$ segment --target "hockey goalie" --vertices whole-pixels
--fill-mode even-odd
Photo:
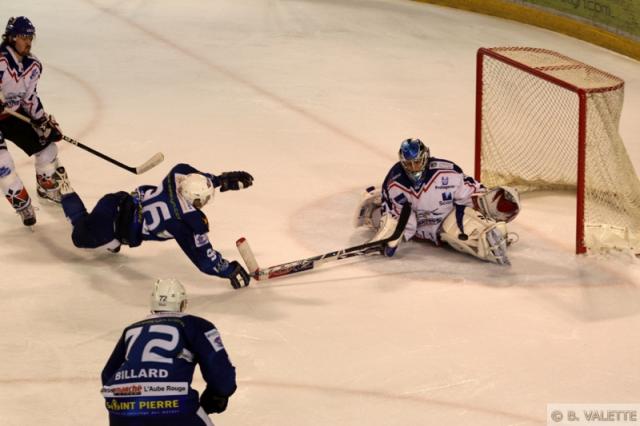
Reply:
[[[508,234],[507,224],[517,216],[520,210],[519,195],[515,189],[507,187],[486,188],[472,177],[465,175],[460,167],[448,160],[431,157],[429,149],[420,139],[406,139],[400,145],[399,160],[389,171],[380,190],[371,187],[367,189],[356,212],[355,225],[372,227],[377,230],[373,240],[382,239],[392,230],[403,205],[409,201],[412,206],[412,212],[401,240],[386,247],[384,254],[389,257],[394,255],[400,242],[413,239],[430,241],[439,246],[446,243],[454,249],[471,255],[483,260],[503,265],[510,265],[506,247],[515,239],[515,234]]]

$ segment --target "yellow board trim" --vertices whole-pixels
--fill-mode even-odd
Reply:
[[[558,15],[542,10],[517,4],[502,0],[413,0],[415,1],[449,7],[507,19],[544,28],[571,36],[628,56],[640,61],[640,43],[634,40],[565,16]]]

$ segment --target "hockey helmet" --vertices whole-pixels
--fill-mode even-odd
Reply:
[[[159,279],[155,281],[151,298],[150,307],[151,305],[151,312],[159,312],[163,311],[168,312],[182,312],[186,309],[187,301],[186,291],[180,281],[174,278],[169,278],[165,279]]]
[[[426,167],[430,154],[429,148],[425,146],[420,139],[406,139],[402,142],[398,153],[400,162],[407,175],[415,182],[421,179]]]
[[[17,17],[12,17],[8,20],[3,37],[5,38],[10,37],[14,37],[22,35],[27,36],[35,37],[36,31],[35,27],[31,21],[27,17],[23,16],[19,16]]]
[[[215,191],[213,184],[210,179],[203,175],[198,173],[191,173],[182,179],[178,189],[181,196],[190,204],[199,209],[203,207],[213,198]]]

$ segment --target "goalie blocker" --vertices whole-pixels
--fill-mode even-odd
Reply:
[[[289,262],[261,269],[248,242],[244,237],[237,240],[236,245],[252,277],[259,281],[285,276],[314,269],[325,263],[336,261],[358,256],[366,256],[382,254],[387,250],[396,247],[403,234],[411,213],[411,204],[407,203],[403,207],[397,221],[393,220],[387,221],[385,228],[388,232],[379,239],[366,243],[316,256]]]

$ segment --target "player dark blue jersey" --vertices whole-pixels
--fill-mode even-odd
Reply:
[[[195,366],[199,364],[209,394],[226,400],[236,389],[235,369],[229,359],[218,332],[213,324],[202,318],[178,312],[158,312],[126,328],[102,372],[102,393],[111,416],[160,416],[164,417],[194,415],[200,408],[198,392],[191,387]]]
[[[175,239],[185,253],[198,268],[203,272],[214,275],[219,275],[228,268],[229,264],[212,246],[208,238],[209,225],[206,216],[182,197],[178,196],[177,188],[180,180],[193,173],[200,174],[209,178],[215,187],[220,187],[219,179],[215,175],[202,173],[188,164],[179,164],[171,169],[159,187],[148,185],[142,186],[136,189],[133,196],[134,202],[137,206],[136,213],[132,217],[133,239],[162,241]]]
[[[178,164],[171,169],[159,186],[145,185],[139,187],[131,193],[123,192],[108,194],[101,198],[90,214],[86,210],[79,196],[71,190],[62,195],[62,203],[65,214],[73,224],[72,240],[77,247],[88,248],[105,248],[112,251],[119,251],[122,244],[132,247],[138,246],[144,241],[164,241],[174,239],[189,258],[203,273],[228,278],[235,289],[249,284],[250,278],[242,266],[236,261],[228,262],[212,245],[208,237],[209,223],[204,213],[200,210],[213,195],[215,188],[220,188],[221,193],[227,190],[236,190],[250,186],[253,180],[252,176],[245,172],[226,172],[218,176],[201,172],[187,164]],[[191,190],[185,189],[191,181]]]

